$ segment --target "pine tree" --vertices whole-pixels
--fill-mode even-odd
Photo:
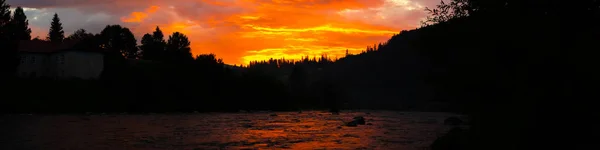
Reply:
[[[162,59],[163,59],[161,55],[165,52],[167,43],[166,42],[164,38],[164,34],[163,33],[157,25],[155,32],[153,32],[152,36],[154,40],[153,45],[153,50],[156,55],[158,55],[154,58],[159,60]]]
[[[8,35],[8,31],[9,31],[7,28],[9,23],[11,19],[10,5],[5,2],[5,0],[0,0],[0,41],[4,41],[6,40],[5,38],[11,37]]]
[[[163,60],[164,58],[163,54],[165,53],[165,49],[166,43],[164,39],[164,35],[162,31],[161,31],[159,27],[156,27],[155,31],[151,34],[147,34],[142,37],[140,49],[142,54],[143,59],[148,60]]]
[[[30,40],[31,38],[31,30],[28,26],[28,22],[27,17],[24,12],[22,7],[17,7],[14,12],[13,17],[11,21],[12,25],[11,32],[12,30],[12,36],[17,40]]]
[[[157,26],[155,30],[152,35],[153,38],[156,43],[166,43],[164,39],[164,35],[163,33],[158,26]]]
[[[16,46],[11,41],[11,33],[9,27],[10,22],[11,18],[10,5],[6,4],[5,0],[0,0],[0,80],[5,79],[10,76],[14,75],[16,70],[16,66],[18,65],[18,60]]]
[[[47,39],[52,42],[62,42],[65,37],[64,34],[63,28],[59,18],[57,14],[55,13],[51,23],[51,27],[50,27]]]

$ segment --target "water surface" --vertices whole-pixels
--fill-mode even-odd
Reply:
[[[138,150],[180,149],[185,150],[204,149],[375,149],[409,150],[418,149],[426,149],[438,135],[439,137],[448,130],[443,124],[443,120],[453,114],[439,113],[380,111],[362,112],[343,112],[336,116],[326,112],[312,111],[311,112],[243,113],[170,114],[134,115],[13,115],[0,116],[0,149],[38,149],[43,150],[66,149],[83,149],[87,150],[104,149],[117,150],[121,149]],[[351,121],[354,116],[364,116],[368,125],[360,125],[356,127],[350,127],[344,126],[344,122]]]

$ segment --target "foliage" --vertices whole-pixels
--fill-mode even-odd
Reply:
[[[142,37],[141,41],[141,45],[139,46],[140,52],[140,54],[143,59],[150,60],[157,60],[157,57],[161,56],[159,55],[161,51],[160,50],[156,50],[153,42],[155,42],[154,41],[151,34],[146,34]]]
[[[165,58],[169,61],[174,62],[188,62],[192,60],[192,57],[189,38],[182,33],[176,32],[170,36],[167,42],[165,54],[167,58]]]
[[[435,6],[437,7],[432,9],[427,7],[426,6],[425,11],[429,14],[424,21],[421,21],[421,24],[424,26],[445,22],[452,19],[464,17],[468,16],[470,11],[468,2],[470,1],[468,0],[452,0],[449,4],[445,2],[443,1],[445,0],[440,0],[440,3]]]
[[[165,49],[166,43],[164,39],[164,36],[162,32],[159,27],[156,27],[155,31],[151,34],[145,34],[142,39],[141,42],[142,45],[140,47],[141,54],[143,59],[148,60],[152,60],[157,61],[162,59],[165,52]]]
[[[0,38],[7,38],[7,32],[8,32],[7,28],[11,19],[10,5],[5,2],[5,0],[0,0]]]
[[[102,30],[100,34],[102,43],[102,47],[119,54],[124,57],[130,59],[135,59],[139,57],[139,51],[137,45],[137,41],[134,36],[132,32],[127,28],[125,28],[119,25],[108,25]]]
[[[0,0],[0,78],[7,78],[13,75],[15,70],[16,70],[16,66],[18,62],[17,54],[12,35],[10,27],[11,18],[10,5],[5,2],[5,0]]]
[[[12,22],[11,29],[13,33],[13,35],[12,36],[16,38],[18,40],[30,40],[31,38],[31,29],[27,26],[29,25],[28,22],[27,18],[24,12],[22,7],[18,7],[16,8],[11,21]]]
[[[160,43],[166,43],[164,39],[164,35],[163,33],[158,26],[157,26],[154,32],[153,31],[152,37],[153,37],[155,42]]]
[[[54,42],[61,43],[65,37],[64,34],[63,28],[57,13],[55,13],[53,18],[51,24],[48,35],[47,39],[52,42]]]
[[[137,41],[135,38],[135,37],[131,31],[127,28],[123,28],[121,32],[122,36],[122,41],[124,41],[124,46],[122,52],[125,57],[129,59],[136,59],[140,57],[139,54],[139,50],[137,45]]]
[[[34,41],[45,41],[45,39],[43,39],[38,36],[35,37],[31,40]]]
[[[73,40],[80,41],[85,39],[90,38],[94,36],[92,33],[88,33],[85,29],[80,29],[76,30],[73,34],[70,35],[65,39],[69,40]]]

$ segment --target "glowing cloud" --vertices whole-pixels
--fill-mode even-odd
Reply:
[[[127,17],[122,17],[121,20],[123,22],[141,22],[148,17],[148,15],[156,12],[159,8],[158,6],[151,6],[144,11],[146,12],[133,12]]]
[[[317,27],[307,28],[298,29],[278,28],[272,28],[260,27],[252,25],[244,25],[246,26],[260,31],[275,32],[319,32],[323,31],[336,32],[348,33],[365,34],[391,34],[398,33],[395,31],[386,31],[370,30],[366,30],[347,28],[341,28],[333,27],[330,25],[325,25]]]

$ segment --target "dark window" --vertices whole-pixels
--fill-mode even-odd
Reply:
[[[31,57],[31,64],[35,64],[36,62],[36,57],[34,56],[35,57]]]
[[[20,60],[21,62],[21,64],[25,64],[26,62],[26,58],[28,57],[24,56],[21,56]]]
[[[61,56],[60,54],[59,60],[60,64],[64,64],[65,62],[65,57],[63,53]]]

